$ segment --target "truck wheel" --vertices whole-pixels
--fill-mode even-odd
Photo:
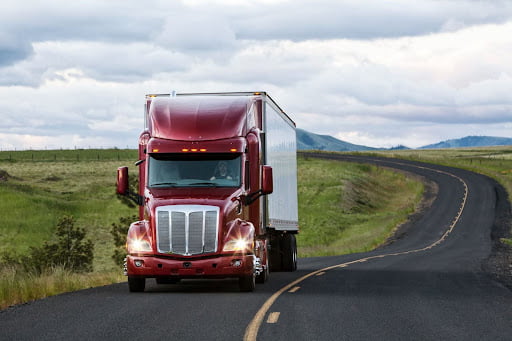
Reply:
[[[282,240],[283,244],[282,255],[282,263],[283,271],[295,271],[297,268],[297,254],[296,239],[294,234],[284,234]]]
[[[145,278],[133,277],[128,277],[128,281],[129,289],[130,292],[143,292],[145,288]]]
[[[264,268],[263,272],[262,272],[257,276],[256,277],[256,283],[264,283],[268,280],[269,276],[269,268],[267,264]]]
[[[254,291],[255,287],[255,277],[254,275],[250,275],[248,276],[244,276],[239,278],[239,287],[241,292],[250,292]]]

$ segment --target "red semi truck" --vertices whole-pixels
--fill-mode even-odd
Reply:
[[[139,161],[135,162],[139,169],[139,184],[138,193],[129,192],[128,167],[117,168],[117,193],[129,196],[139,205],[139,220],[130,225],[127,237],[127,254],[125,268],[130,291],[135,292],[145,291],[146,278],[155,278],[157,283],[175,283],[182,279],[197,278],[238,278],[240,291],[254,291],[256,281],[260,283],[267,281],[270,271],[296,271],[297,248],[295,236],[298,232],[296,144],[295,124],[266,92],[237,92],[233,93],[191,93],[146,95],[145,112],[145,128],[139,139]]]

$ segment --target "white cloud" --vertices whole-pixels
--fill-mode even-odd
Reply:
[[[162,31],[156,37],[156,42],[162,46],[172,50],[185,51],[203,51],[211,53],[216,50],[220,50],[231,49],[235,44],[236,37],[235,33],[226,20],[221,17],[208,15],[208,13],[189,13],[184,15],[179,13],[174,13],[166,18]]]
[[[237,17],[236,21],[238,36],[248,39],[291,39],[297,41],[313,39],[370,39],[392,37],[424,35],[448,30],[452,31],[464,27],[508,20],[512,12],[512,3],[504,1],[442,0],[438,1],[426,0],[418,0],[413,2],[406,0],[399,0],[382,2],[354,0],[335,1],[323,0],[282,1],[271,6],[260,6],[251,9],[252,14]]]
[[[137,1],[90,1],[78,4],[59,1],[50,2],[6,0],[0,15],[0,125],[0,147],[17,141],[21,144],[51,144],[70,139],[75,143],[125,145],[134,145],[142,126],[142,106],[144,93],[179,91],[268,91],[295,120],[299,128],[354,140],[348,142],[376,146],[391,146],[401,144],[416,146],[454,137],[453,133],[510,136],[512,68],[509,58],[512,52],[512,4],[508,1],[432,0],[380,2],[348,0],[343,1],[281,0],[260,2],[223,0],[213,1],[206,6],[200,1],[156,1],[143,4]]]

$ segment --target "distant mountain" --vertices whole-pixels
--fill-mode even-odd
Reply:
[[[497,146],[512,145],[512,138],[497,137],[487,136],[469,136],[458,139],[452,139],[444,141],[434,144],[427,145],[417,149],[430,149],[451,148],[474,147],[493,146]]]
[[[297,146],[298,150],[312,150],[335,151],[360,151],[383,150],[382,148],[376,148],[353,144],[340,140],[328,135],[321,135],[312,133],[301,129],[296,129],[297,139]],[[485,136],[469,136],[458,139],[452,139],[429,145],[427,145],[416,149],[430,149],[453,148],[475,147],[498,146],[503,146],[512,145],[512,138]],[[399,145],[395,147],[389,148],[389,150],[396,150],[411,149],[403,145]]]
[[[297,150],[313,150],[336,151],[360,151],[377,150],[377,148],[367,147],[368,146],[357,145],[342,141],[331,136],[327,135],[320,135],[308,132],[302,129],[296,129],[297,139]]]

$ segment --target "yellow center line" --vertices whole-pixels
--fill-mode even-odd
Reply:
[[[411,166],[432,171],[450,176],[460,181],[464,187],[464,194],[459,211],[449,227],[441,237],[441,238],[429,245],[419,249],[415,249],[407,251],[379,255],[366,257],[348,262],[331,266],[318,270],[314,271],[299,278],[285,286],[272,295],[260,308],[247,327],[244,336],[244,341],[255,341],[260,327],[266,314],[277,299],[282,294],[306,279],[313,276],[317,276],[321,275],[327,271],[338,268],[343,268],[353,264],[365,262],[369,260],[393,256],[403,255],[421,252],[431,249],[443,242],[446,238],[453,230],[455,226],[459,221],[465,207],[469,191],[468,187],[463,179],[453,174],[443,171],[420,166],[411,165],[395,162],[397,164]]]

